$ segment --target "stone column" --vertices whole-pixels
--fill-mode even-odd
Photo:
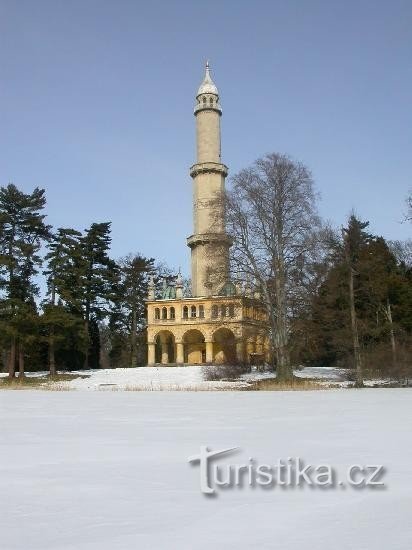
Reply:
[[[206,363],[212,363],[213,361],[213,342],[209,341],[207,341],[206,344]]]
[[[240,337],[240,339],[236,341],[236,355],[237,361],[242,362],[246,361],[245,360],[245,348],[243,340]]]
[[[258,335],[256,339],[256,353],[262,355],[264,351],[263,346],[263,336]]]
[[[155,363],[155,344],[150,342],[148,344],[148,366],[153,366]]]
[[[167,364],[169,361],[168,346],[167,342],[161,342],[161,363],[163,364]]]
[[[184,362],[184,344],[181,342],[176,342],[176,363],[179,364],[183,364]]]

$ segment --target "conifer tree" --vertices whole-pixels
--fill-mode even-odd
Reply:
[[[130,367],[136,367],[138,360],[137,353],[138,351],[137,346],[138,332],[141,333],[145,326],[145,312],[146,314],[145,300],[147,297],[147,291],[149,274],[154,271],[154,258],[145,258],[139,254],[135,255],[130,255],[120,260],[119,264],[120,266],[121,282],[122,296],[119,304],[121,308],[123,316],[123,321],[126,328],[130,343]]]
[[[346,266],[348,281],[348,291],[349,305],[354,362],[356,375],[356,383],[357,387],[363,387],[363,377],[362,358],[359,339],[358,324],[355,299],[355,293],[359,286],[354,279],[359,273],[359,265],[363,247],[369,242],[371,236],[364,231],[370,222],[362,222],[356,218],[353,213],[348,220],[348,227],[342,229],[343,245],[343,254]]]
[[[117,294],[117,287],[119,283],[119,273],[117,264],[108,255],[111,241],[110,232],[111,222],[93,223],[85,232],[81,239],[81,247],[82,255],[80,265],[80,273],[79,300],[82,308],[85,330],[89,343],[97,345],[98,323],[109,315]],[[84,368],[89,368],[89,355],[98,356],[97,350],[92,350],[93,346],[87,349],[85,355]],[[93,329],[91,329],[91,321],[93,321]]]
[[[34,298],[38,293],[38,286],[33,282],[41,263],[39,252],[43,242],[49,238],[49,228],[45,223],[45,216],[42,212],[46,204],[45,191],[36,187],[32,193],[26,194],[21,191],[12,183],[7,186],[0,189],[0,290],[2,294],[1,313],[1,320],[8,344],[9,350],[9,378],[15,377],[16,361],[18,357],[20,377],[24,375],[24,366],[25,346],[30,340],[34,332],[33,323],[36,317]]]
[[[59,228],[52,237],[48,245],[49,252],[46,256],[47,268],[44,273],[47,278],[48,295],[43,305],[42,323],[45,328],[48,347],[49,370],[51,375],[56,375],[56,348],[64,347],[68,338],[72,338],[73,330],[77,335],[77,348],[83,346],[85,340],[79,329],[83,329],[79,321],[81,317],[81,305],[78,299],[81,276],[82,255],[81,240],[81,233],[71,228]]]

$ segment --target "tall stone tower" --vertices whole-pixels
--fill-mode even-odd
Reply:
[[[162,292],[157,290],[153,279],[149,286],[147,304],[147,365],[190,365],[228,362],[232,363],[241,362],[253,363],[262,362],[268,358],[267,315],[263,304],[249,286],[244,288],[229,281],[229,252],[231,241],[225,230],[224,189],[228,169],[221,161],[220,132],[220,120],[222,112],[217,88],[211,79],[209,65],[206,63],[206,74],[197,92],[195,110],[197,137],[197,162],[190,168],[190,174],[193,179],[193,212],[194,234],[186,241],[191,250],[192,293],[188,296],[184,295],[182,278],[179,272],[174,284],[165,283]]]
[[[205,297],[217,294],[229,278],[229,249],[231,242],[225,231],[224,199],[225,179],[229,170],[221,161],[220,119],[222,114],[217,87],[212,80],[208,63],[206,63],[206,71],[204,79],[197,92],[194,114],[196,118],[197,152],[197,162],[190,168],[190,174],[193,179],[193,202],[194,234],[187,239],[187,243],[191,251],[192,297]]]

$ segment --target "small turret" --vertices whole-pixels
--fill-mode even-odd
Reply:
[[[149,279],[148,288],[148,300],[155,300],[155,288],[154,277],[152,274]]]
[[[176,287],[176,299],[182,299],[183,297],[183,281],[181,273],[179,268],[178,276],[177,274],[175,289]]]

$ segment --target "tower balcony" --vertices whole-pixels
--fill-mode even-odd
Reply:
[[[208,162],[198,163],[191,166],[190,171],[190,177],[194,178],[201,173],[217,173],[222,174],[225,178],[228,174],[228,167],[222,163]]]
[[[187,243],[188,247],[193,248],[200,244],[206,244],[213,243],[226,245],[228,248],[233,244],[233,240],[228,234],[224,233],[206,233],[202,234],[198,234],[192,235],[187,238]]]

